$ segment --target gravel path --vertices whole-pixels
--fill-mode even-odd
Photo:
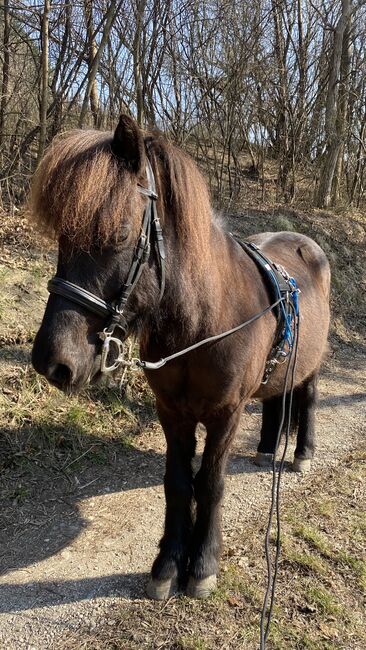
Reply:
[[[45,650],[58,647],[66,631],[87,625],[92,631],[113,605],[127,599],[143,598],[144,587],[162,529],[164,502],[162,479],[164,468],[164,446],[161,430],[155,426],[141,436],[140,448],[128,450],[115,459],[114,467],[96,468],[94,476],[83,477],[83,484],[75,486],[75,494],[61,484],[54,490],[42,490],[32,512],[20,515],[17,524],[2,532],[0,560],[4,572],[0,579],[0,648]],[[346,452],[360,445],[365,433],[365,364],[361,354],[349,349],[346,355],[329,361],[321,379],[318,418],[319,443],[312,471],[319,472],[325,467],[338,463]],[[271,476],[269,471],[260,470],[251,463],[257,444],[260,419],[260,407],[254,403],[249,405],[242,417],[242,426],[234,445],[228,472],[224,510],[225,544],[229,544],[234,531],[245,529],[245,524],[260,507],[265,518],[268,512]],[[283,481],[283,495],[306,478],[286,471]],[[292,439],[288,460],[292,458],[294,443]]]

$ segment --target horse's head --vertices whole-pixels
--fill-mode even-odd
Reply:
[[[130,271],[135,259],[146,214],[150,210],[153,221],[152,200],[143,190],[150,184],[146,174],[147,160],[142,132],[131,118],[122,116],[113,136],[92,131],[76,131],[56,140],[48,150],[36,173],[33,185],[33,210],[37,219],[57,235],[59,248],[56,281],[50,283],[50,295],[41,325],[34,342],[32,360],[34,368],[56,386],[66,391],[76,390],[100,374],[101,349],[102,343],[99,334],[113,321],[118,322],[118,315],[107,310],[116,306],[127,278],[131,281]],[[123,311],[123,328],[115,335],[122,339],[137,326],[139,320],[159,298],[159,276],[153,256],[147,247],[140,262],[141,272],[137,289],[132,292]],[[118,351],[117,346],[111,346],[107,365],[112,365]],[[94,296],[84,303],[80,298],[83,289]],[[93,297],[100,300],[104,309],[93,308]]]

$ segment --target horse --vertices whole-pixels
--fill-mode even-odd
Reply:
[[[144,132],[131,116],[121,115],[114,133],[78,129],[55,137],[35,172],[31,195],[32,211],[37,224],[58,239],[57,278],[50,283],[50,296],[31,352],[34,369],[60,390],[73,394],[89,383],[98,381],[102,374],[103,346],[108,344],[103,364],[113,369],[121,358],[122,343],[131,334],[138,337],[145,375],[156,399],[156,410],[166,438],[166,469],[164,479],[166,503],[164,529],[147,587],[148,596],[155,599],[165,599],[183,588],[190,597],[204,598],[216,588],[222,542],[221,510],[226,462],[244,405],[251,397],[263,401],[263,414],[256,463],[263,464],[273,457],[281,414],[282,395],[287,363],[277,364],[267,383],[262,380],[278,331],[278,315],[271,307],[270,289],[257,263],[224,228],[212,209],[206,182],[192,158],[158,132]],[[297,362],[293,380],[298,439],[294,455],[294,470],[308,470],[314,454],[317,379],[327,346],[329,321],[330,267],[324,252],[311,238],[295,232],[265,232],[248,238],[256,248],[295,278],[299,289],[300,321]],[[219,340],[197,347],[159,367],[153,363],[250,319],[250,324]],[[194,476],[192,466],[196,445],[196,429],[200,422],[207,431],[200,468]],[[105,324],[108,315],[113,319],[112,327]]]

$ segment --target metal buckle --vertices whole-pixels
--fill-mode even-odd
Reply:
[[[100,369],[102,373],[109,373],[114,371],[120,366],[131,366],[131,362],[124,358],[124,350],[122,341],[118,337],[113,336],[114,330],[108,332],[108,328],[105,328],[99,335],[103,342],[101,353],[101,367]],[[108,355],[111,348],[111,344],[116,346],[117,350],[117,357],[112,365],[108,366],[107,363]]]

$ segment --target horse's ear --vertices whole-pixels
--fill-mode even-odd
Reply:
[[[145,155],[145,151],[143,135],[141,130],[133,118],[125,114],[121,114],[113,138],[111,145],[113,153],[133,172],[137,174],[143,167]]]

